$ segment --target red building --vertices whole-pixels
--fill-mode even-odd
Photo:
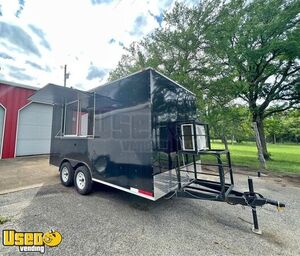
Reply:
[[[50,147],[50,140],[52,116],[52,106],[43,104],[29,102],[28,99],[38,88],[5,81],[0,81],[0,158],[11,158],[18,156],[40,154],[45,154],[49,153]]]

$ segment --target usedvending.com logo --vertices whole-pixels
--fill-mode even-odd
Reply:
[[[18,232],[14,230],[11,229],[7,230],[3,230],[2,235],[2,242],[4,246],[18,246],[20,252],[36,252],[45,253],[45,246],[52,247],[56,247],[61,243],[62,239],[62,235],[58,231],[52,230],[48,232],[42,233],[44,232]]]

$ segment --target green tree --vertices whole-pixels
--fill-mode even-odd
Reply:
[[[268,118],[265,119],[265,123],[266,137],[270,137],[270,139],[275,145],[277,141],[277,140],[281,138],[284,133],[285,127],[282,116],[278,115],[273,115]]]
[[[283,142],[294,142],[299,143],[300,141],[300,110],[296,109],[298,110],[288,110],[280,113],[276,113],[269,117],[265,119],[265,124],[266,134],[269,139],[274,143],[278,141]]]
[[[291,111],[288,111],[288,113],[284,113],[283,112],[282,117],[284,128],[284,132],[281,139],[284,141],[289,141],[299,143],[300,141],[300,110],[295,110]]]
[[[231,139],[232,143],[235,141],[239,143],[243,141],[248,140],[254,136],[249,120],[250,120],[250,114],[248,108],[244,106],[236,105],[238,104],[234,104],[224,107],[223,105],[222,107],[215,105],[209,108],[209,110],[206,115],[205,119],[210,125],[212,131],[211,132],[212,136],[216,138],[221,138],[226,146],[226,142],[227,144],[227,139]]]
[[[240,98],[247,104],[253,122],[257,122],[265,158],[269,159],[264,131],[264,119],[272,114],[284,111],[291,108],[299,106],[300,96],[300,26],[300,0],[234,0],[228,1],[208,0],[191,7],[177,3],[172,11],[164,16],[165,26],[156,30],[152,34],[147,36],[140,42],[132,44],[120,61],[116,69],[110,74],[110,78],[114,79],[145,67],[150,66],[156,68],[196,93],[198,100],[198,106],[202,114],[212,109],[219,109],[224,112],[231,103],[233,99]],[[222,118],[221,114],[216,118]]]
[[[203,25],[206,21],[206,9],[213,9],[210,2],[207,4],[202,4],[189,8],[184,4],[176,3],[174,8],[171,13],[165,13],[163,18],[166,26],[159,28],[139,42],[134,42],[127,48],[125,48],[126,52],[121,58],[116,68],[110,74],[110,80],[114,80],[131,73],[147,67],[152,67],[163,73],[186,87],[192,91],[197,95],[199,104],[202,105],[201,110],[203,110],[203,92],[200,85],[204,83],[202,74],[209,72],[209,69],[205,66],[207,62],[200,52],[203,52],[204,46],[204,27]]]
[[[215,17],[212,23],[208,24],[206,34],[207,44],[206,53],[210,56],[213,61],[211,67],[216,69],[215,74],[218,74],[221,66],[222,70],[219,80],[221,81],[226,77],[227,83],[223,86],[228,86],[232,88],[236,96],[247,102],[252,117],[252,121],[257,123],[258,128],[265,158],[269,159],[264,132],[263,120],[274,113],[280,112],[299,105],[300,97],[300,66],[299,62],[300,50],[300,28],[299,24],[300,18],[300,1],[276,0],[257,0],[253,1],[241,0],[232,0],[223,6]],[[230,76],[231,81],[227,82]]]

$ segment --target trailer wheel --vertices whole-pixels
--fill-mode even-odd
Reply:
[[[75,174],[74,181],[76,189],[80,194],[85,195],[90,193],[92,188],[92,181],[90,173],[86,166],[81,166],[76,169]]]
[[[70,163],[68,162],[64,162],[60,167],[60,178],[61,182],[63,185],[68,187],[73,185],[74,179],[74,170]]]

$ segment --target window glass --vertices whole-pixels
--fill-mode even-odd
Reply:
[[[65,117],[65,135],[77,135],[78,114],[78,101],[73,101],[75,102],[68,103],[66,104]]]
[[[92,108],[83,108],[81,105],[80,111],[78,116],[79,120],[78,125],[79,123],[78,132],[79,130],[78,135],[81,136],[88,136],[93,135],[93,131],[94,115],[94,109]]]
[[[68,136],[72,135],[73,136],[92,136],[94,132],[94,96],[88,98],[84,98],[73,102],[66,103],[65,108],[64,134],[64,135]]]
[[[206,150],[208,148],[207,145],[207,140],[206,136],[205,127],[204,125],[196,125],[197,137],[197,143],[198,151],[201,150]]]
[[[183,146],[183,150],[194,150],[193,132],[192,129],[192,125],[182,125],[182,136]]]

